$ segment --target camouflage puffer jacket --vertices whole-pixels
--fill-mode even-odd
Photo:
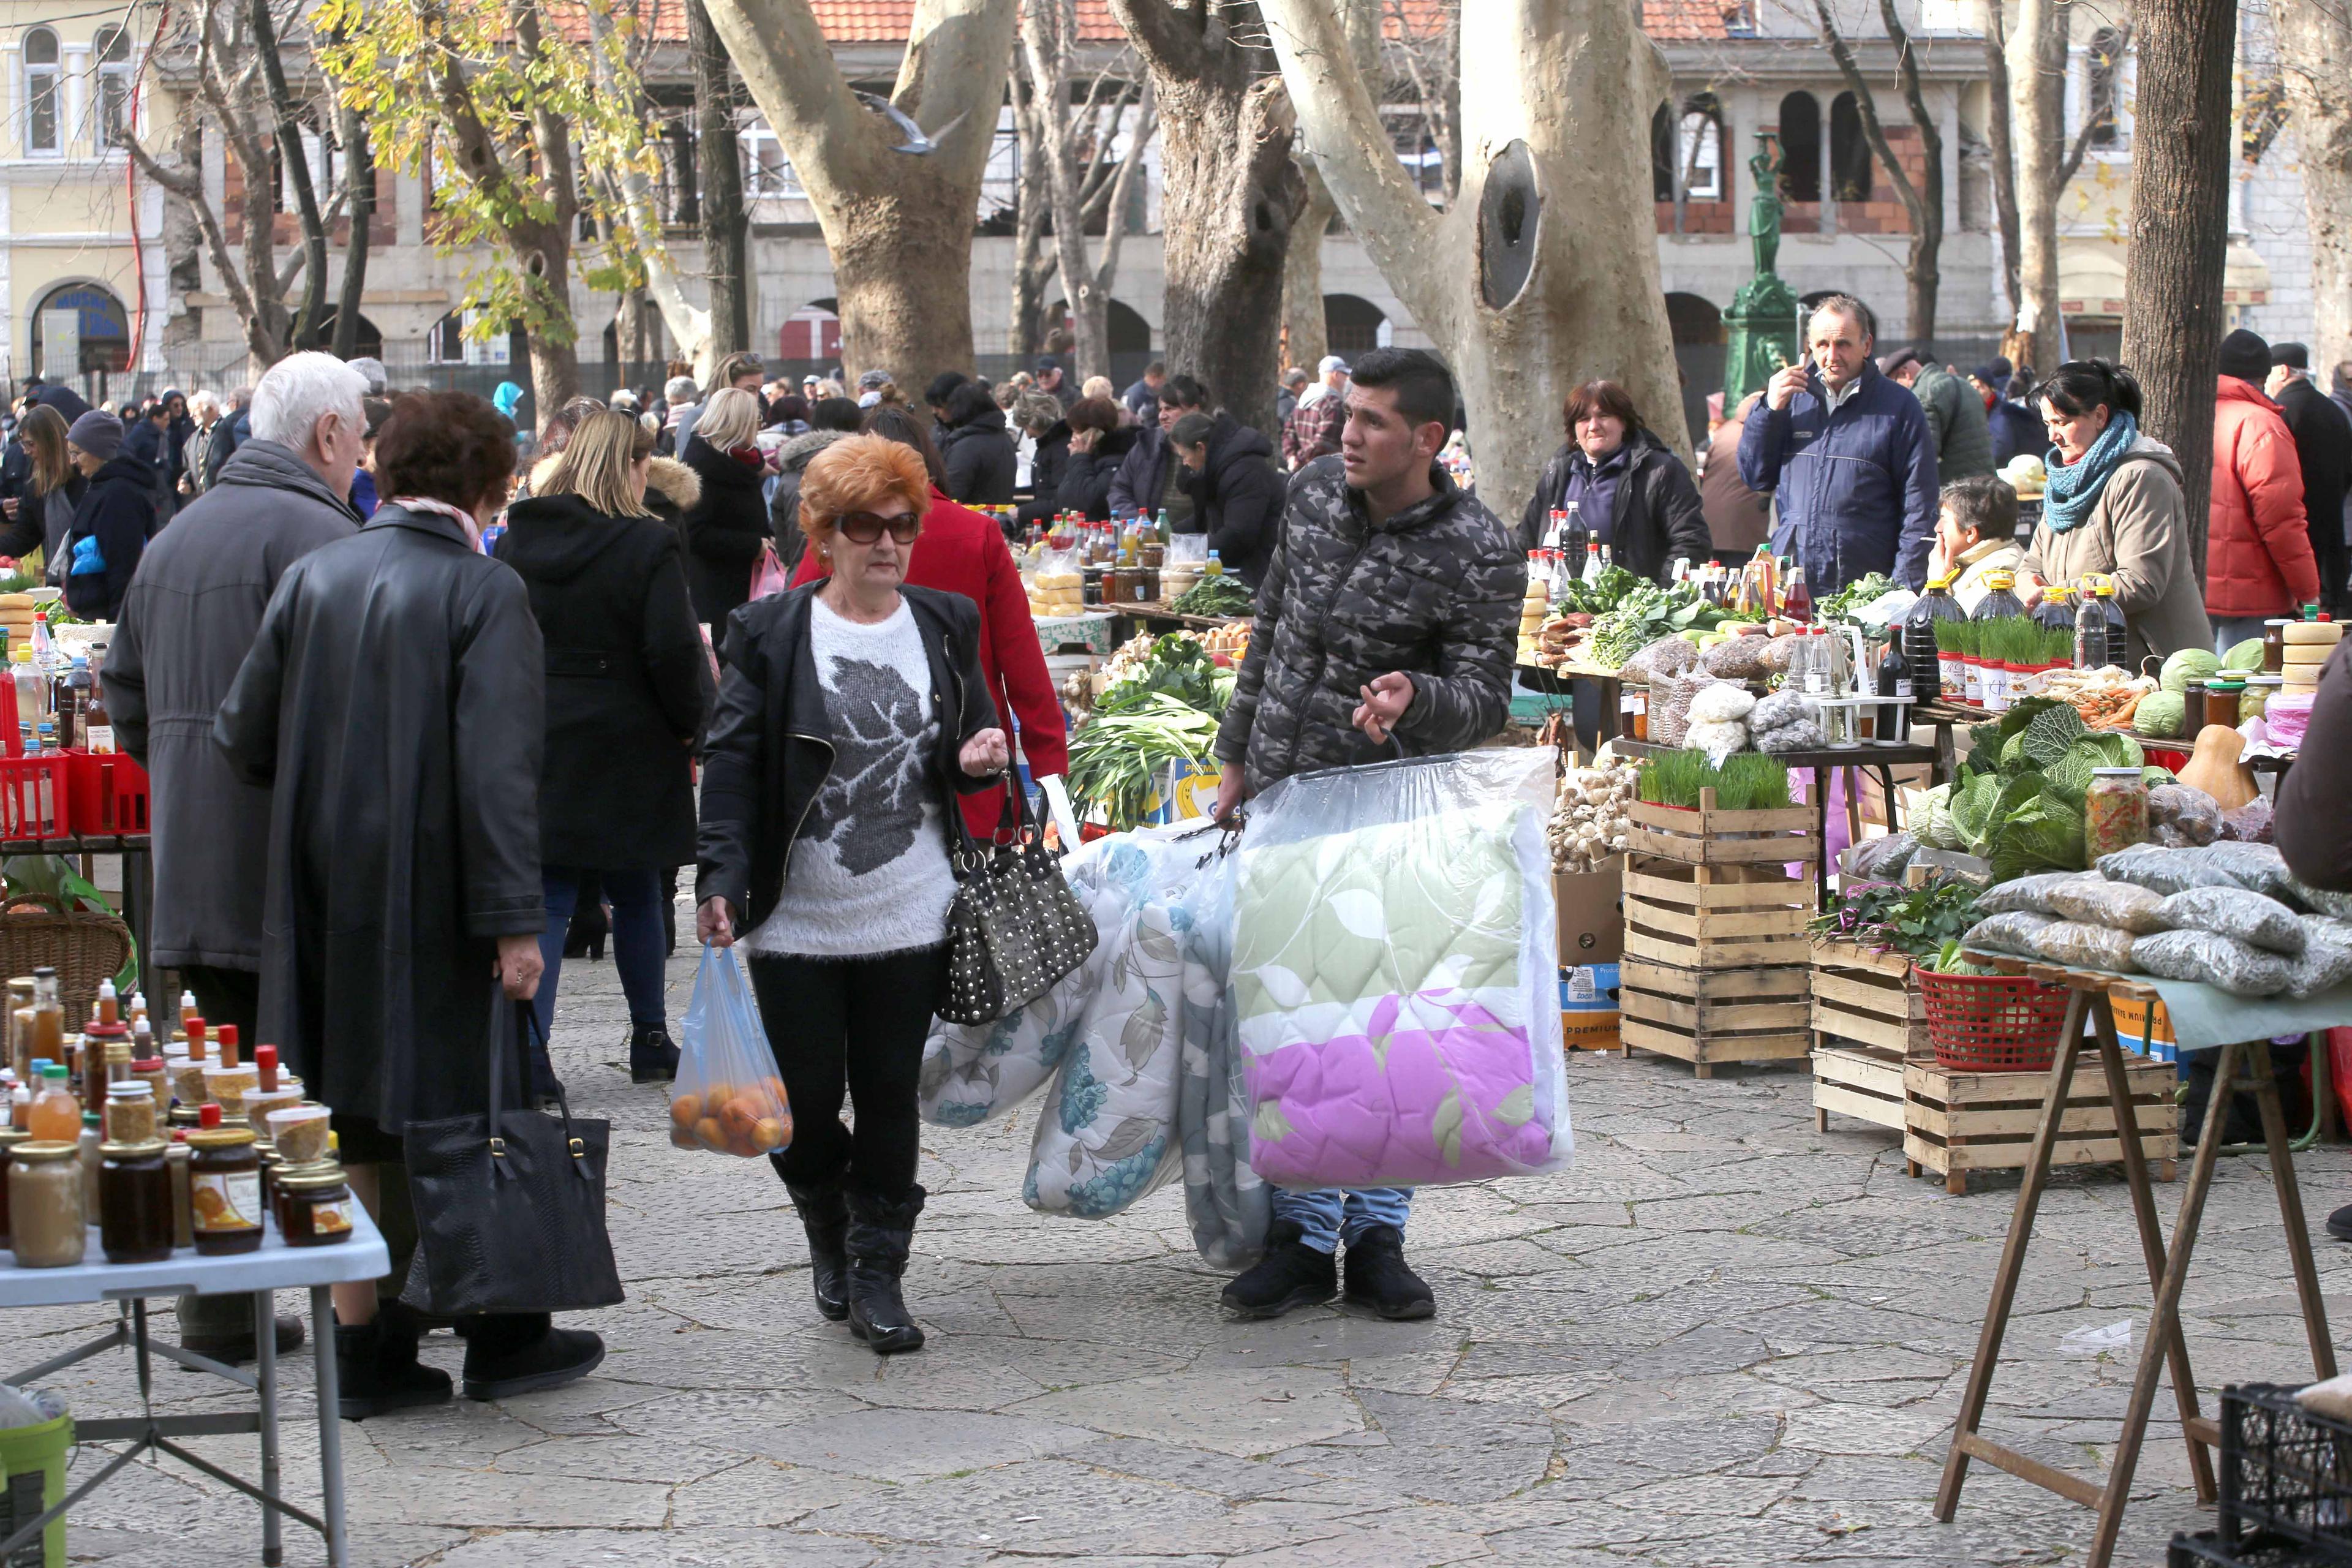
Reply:
[[[1283,531],[1256,599],[1255,631],[1215,746],[1223,762],[1243,763],[1252,795],[1291,774],[1384,760],[1396,752],[1373,742],[1351,723],[1364,686],[1391,670],[1411,675],[1417,691],[1394,731],[1407,755],[1465,750],[1498,733],[1506,726],[1525,566],[1504,523],[1433,467],[1435,495],[1373,527],[1335,455],[1302,468],[1289,486]]]

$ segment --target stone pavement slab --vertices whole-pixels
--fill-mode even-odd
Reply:
[[[814,1312],[798,1228],[767,1165],[671,1149],[661,1089],[631,1087],[621,1066],[627,1016],[610,962],[566,963],[553,1051],[578,1110],[614,1121],[610,1221],[630,1301],[581,1320],[609,1342],[604,1367],[580,1384],[488,1406],[462,1403],[343,1427],[358,1563],[454,1568],[789,1564],[800,1568],[1734,1568],[1740,1564],[2034,1564],[2079,1561],[2089,1514],[1979,1465],[1951,1527],[1927,1513],[2016,1186],[1996,1177],[1962,1198],[1907,1174],[1891,1137],[1849,1125],[1816,1132],[1801,1071],[1733,1069],[1705,1084],[1664,1061],[1572,1057],[1569,1077],[1580,1143],[1573,1171],[1421,1193],[1408,1244],[1440,1298],[1434,1321],[1396,1325],[1327,1307],[1270,1323],[1226,1323],[1215,1306],[1223,1278],[1194,1256],[1174,1189],[1100,1223],[1034,1215],[1018,1198],[1034,1120],[926,1134],[921,1177],[931,1192],[907,1289],[932,1339],[920,1355],[880,1361]],[[2061,1356],[2063,1332],[2130,1316],[2144,1332],[2147,1295],[2128,1205],[2113,1171],[2065,1172],[2049,1192],[1987,1425],[2024,1450],[2093,1476],[2110,1460],[2132,1360]],[[2225,1160],[2186,1296],[2207,1407],[2223,1382],[2298,1377],[2304,1353],[2263,1163]],[[75,1514],[73,1558],[106,1568],[209,1568],[255,1560],[253,1506],[183,1467],[139,1465]],[[2118,1563],[2156,1565],[2173,1530],[2202,1527],[2166,1395],[2144,1454]],[[120,1359],[85,1364],[53,1381],[82,1415],[128,1413],[137,1394]],[[287,1469],[298,1499],[316,1502],[308,1359],[289,1366]],[[25,1361],[103,1325],[102,1311],[53,1308],[11,1318]],[[2298,1161],[2308,1209],[2322,1217],[2352,1182],[2352,1152],[2334,1147]],[[2336,1321],[2352,1313],[2352,1249],[2319,1237],[2320,1268]],[[228,1403],[202,1379],[162,1371],[158,1405],[207,1410]],[[670,1016],[683,1016],[693,969],[687,954],[670,964]],[[219,1463],[250,1467],[249,1440],[199,1443]],[[424,1355],[454,1373],[461,1348],[439,1334]],[[295,1531],[288,1561],[320,1562],[315,1542]],[[2168,1225],[2179,1188],[2158,1189]]]

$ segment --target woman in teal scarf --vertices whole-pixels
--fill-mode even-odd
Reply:
[[[2209,634],[2189,544],[2179,461],[2168,447],[2139,433],[2140,390],[2130,372],[2104,359],[2065,363],[2035,393],[2032,400],[2051,437],[2042,515],[2020,566],[2019,590],[2031,605],[2049,583],[2077,588],[2086,576],[2109,580],[2127,624],[2134,671],[2152,655],[2159,658],[2179,648],[2206,646]]]

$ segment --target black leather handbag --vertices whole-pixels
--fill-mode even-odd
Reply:
[[[1029,812],[1018,778],[1007,780],[1008,801],[1000,835],[1011,827],[1011,840],[983,847],[971,838],[961,812],[952,801],[947,807],[960,843],[951,863],[959,886],[949,911],[948,969],[944,994],[935,1012],[949,1022],[971,1025],[992,1023],[1034,1000],[1084,962],[1100,940],[1093,919],[1073,893]]]
[[[410,1123],[404,1132],[407,1174],[419,1232],[419,1246],[403,1289],[402,1301],[422,1311],[453,1317],[477,1313],[561,1312],[614,1305],[625,1298],[605,1226],[605,1179],[609,1121],[572,1118],[558,1087],[561,1118],[503,1103],[523,1080],[520,1034],[538,1026],[531,1004],[509,1000],[501,989],[493,1004],[490,1031],[488,1113]]]

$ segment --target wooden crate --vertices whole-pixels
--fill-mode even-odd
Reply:
[[[2049,1082],[2046,1072],[1953,1072],[1928,1061],[1907,1063],[1904,1070],[1907,1125],[1904,1149],[1913,1176],[1927,1171],[1945,1176],[1948,1192],[1965,1193],[1969,1172],[2022,1169],[2027,1162]],[[2094,1047],[2086,1043],[2063,1107],[2053,1166],[2120,1162],[2123,1150],[2107,1097],[2105,1077]],[[2171,1181],[2178,1152],[2179,1112],[2173,1095],[2178,1080],[2176,1066],[2126,1052],[2124,1058],[2144,1156],[2158,1180]]]
[[[1930,1053],[1923,999],[1911,979],[1912,961],[1905,954],[1873,951],[1853,942],[1818,940],[1812,943],[1812,999],[1811,1021],[1817,1050],[1845,1043],[1880,1047],[1907,1058]]]
[[[1790,966],[1693,969],[1633,958],[1630,952],[1620,970],[1621,1035],[1626,1056],[1643,1049],[1693,1064],[1696,1078],[1710,1078],[1717,1063],[1799,1059],[1808,1055],[1808,970]]]
[[[1818,1131],[1827,1131],[1832,1111],[1901,1133],[1906,1130],[1906,1104],[1904,1084],[1905,1055],[1876,1045],[1816,1047],[1812,1052],[1814,1122]]]
[[[1719,867],[1820,861],[1822,848],[1812,807],[1801,805],[1766,811],[1727,811],[1710,807],[1680,808],[1637,802],[1629,806],[1628,847],[1632,851],[1697,866]]]
[[[1625,955],[1689,969],[1714,970],[1732,967],[1807,965],[1811,960],[1811,942],[1805,927],[1816,911],[1816,886],[1810,874],[1791,879],[1780,865],[1698,865],[1636,853],[1628,855],[1624,878]]]

